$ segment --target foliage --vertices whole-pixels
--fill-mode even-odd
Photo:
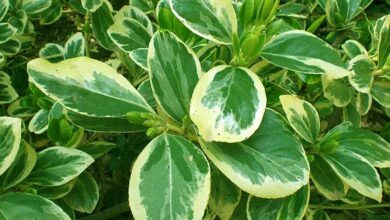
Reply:
[[[0,0],[0,219],[133,219],[382,219],[390,215],[390,1],[304,0],[129,0]]]

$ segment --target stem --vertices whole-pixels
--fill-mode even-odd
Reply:
[[[365,209],[382,208],[386,208],[390,207],[390,203],[385,203],[381,204],[377,204],[363,205],[357,206],[359,205],[309,205],[309,208],[314,209],[324,209],[343,210],[354,210]]]
[[[147,74],[143,75],[143,76],[139,78],[134,81],[133,86],[137,87],[137,86],[149,78],[149,74]]]
[[[129,204],[127,201],[122,203],[116,205],[116,206],[111,207],[96,213],[82,218],[79,219],[81,220],[104,220],[111,219],[119,215],[130,211]]]
[[[191,141],[198,141],[198,137],[192,133],[187,130],[187,131],[181,127],[178,126],[170,123],[168,122],[166,122],[166,125],[169,131],[172,131],[178,133],[180,135],[184,136]]]
[[[85,17],[85,21],[83,29],[84,31],[85,44],[86,56],[89,57],[90,57],[89,45],[90,35],[91,34],[90,29],[90,24],[89,26],[90,18],[90,13],[91,12],[87,11]]]

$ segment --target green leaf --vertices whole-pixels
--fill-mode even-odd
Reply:
[[[108,34],[113,42],[123,51],[128,53],[135,49],[142,48],[147,48],[150,40],[153,33],[145,27],[140,22],[135,19],[131,18],[124,17],[115,21],[115,22],[107,31]]]
[[[83,172],[77,179],[76,183],[72,189],[64,198],[65,203],[75,210],[79,212],[86,213],[92,213],[96,206],[98,202],[99,198],[99,189],[97,184],[94,178],[87,172]]]
[[[366,115],[370,109],[372,102],[372,96],[371,94],[359,93],[357,96],[356,102],[357,110],[361,115]]]
[[[358,41],[354,40],[347,40],[343,45],[342,43],[342,47],[344,51],[348,56],[351,59],[355,58],[356,56],[363,55],[367,55],[368,57],[368,53],[364,46],[359,43]]]
[[[177,122],[181,122],[184,117],[189,114],[191,96],[202,72],[199,60],[194,52],[172,33],[167,31],[159,31],[154,34],[148,50],[148,66],[150,70],[150,80],[154,95],[159,105],[171,118]]]
[[[131,18],[136,20],[142,24],[152,36],[153,32],[153,28],[152,23],[149,18],[144,12],[139,9],[135,7],[129,6],[124,6],[115,14],[114,18],[115,20],[119,20],[123,18]]]
[[[378,56],[379,60],[378,61],[378,65],[380,68],[385,66],[386,65],[390,65],[390,16],[388,15],[382,26],[379,37],[378,50]]]
[[[95,159],[96,159],[102,156],[108,152],[112,149],[116,147],[116,144],[108,142],[100,141],[96,141],[98,142],[92,142],[82,146],[78,147],[78,149],[86,153],[87,153]]]
[[[369,93],[373,82],[373,71],[374,67],[371,60],[368,55],[359,55],[350,60],[349,65],[349,69],[350,73],[349,77],[349,81],[354,88],[358,91],[362,93]]]
[[[25,219],[31,219],[31,217],[42,220],[51,220],[56,219],[67,220],[71,220],[69,216],[58,206],[53,202],[45,198],[35,195],[24,193],[15,192],[17,193],[10,193],[0,196],[0,210],[2,217],[2,219],[6,220]]]
[[[153,12],[153,3],[151,1],[147,0],[129,0],[131,6],[134,7],[138,8],[144,12],[146,13],[150,13]]]
[[[192,219],[201,219],[207,204],[210,191],[210,169],[207,160],[201,151],[194,145],[190,142],[180,137],[164,133],[151,141],[143,150],[135,162],[131,173],[129,189],[129,201],[134,219],[181,219],[185,218]]]
[[[1,188],[5,190],[10,188],[16,185],[25,179],[31,172],[36,162],[37,157],[36,154],[35,149],[33,148],[25,142],[23,141],[20,146],[14,162],[8,169],[0,178],[0,188]]]
[[[387,108],[390,108],[390,76],[386,75],[382,75],[384,76],[379,76],[375,77],[374,81],[372,85],[371,92],[372,96],[378,103]]]
[[[284,120],[281,115],[271,109],[267,109],[262,122],[259,128],[249,139],[241,143],[232,143],[234,144],[212,142],[214,143],[209,143],[200,141],[202,148],[208,157],[223,174],[244,191],[258,197],[267,198],[280,198],[290,195],[309,182],[309,165],[305,156],[302,145],[290,130],[287,124]]]
[[[12,102],[18,98],[18,95],[14,88],[12,87],[10,77],[4,72],[0,71],[0,104],[7,104]]]
[[[339,148],[328,154],[321,154],[320,156],[328,163],[343,182],[344,182],[361,194],[368,197],[381,202],[382,198],[382,185],[380,180],[379,175],[375,168],[370,164],[370,162],[363,157],[349,150],[346,150]]]
[[[359,113],[355,102],[351,102],[350,104],[343,108],[343,122],[351,122],[354,126],[359,127],[361,127],[361,116]]]
[[[42,58],[49,60],[51,62],[55,63],[64,60],[64,48],[61,46],[57,44],[51,43],[47,43],[39,52],[39,57]]]
[[[59,1],[61,0],[51,0],[53,1],[50,7],[48,8],[44,11],[40,13],[40,24],[43,25],[48,25],[52,24],[57,21],[61,18],[63,9],[62,8],[62,3]]]
[[[3,19],[7,12],[9,8],[9,0],[0,0],[0,22]]]
[[[91,12],[95,12],[103,3],[105,1],[101,0],[81,0],[82,6],[85,9]]]
[[[130,53],[129,51],[129,57],[139,66],[143,69],[147,71],[149,71],[147,62],[148,48],[139,48],[134,50],[133,49]]]
[[[352,124],[347,122],[348,123],[343,123],[337,126],[328,132],[321,142],[320,147],[326,146],[332,149],[338,149],[346,151],[350,151],[360,155],[369,161],[373,166],[381,168],[390,167],[390,144],[380,136],[370,131],[353,126]]]
[[[82,33],[80,32],[78,32],[70,37],[67,41],[65,45],[64,54],[64,59],[68,59],[72,58],[81,57],[85,55],[85,41]]]
[[[352,98],[352,91],[344,80],[345,79],[332,79],[326,76],[322,76],[321,78],[324,96],[329,100],[333,102],[333,104],[337,107],[344,107],[348,105],[351,102]]]
[[[322,209],[318,209],[312,212],[307,216],[307,220],[331,220],[331,219],[326,212]]]
[[[48,120],[49,111],[45,110],[39,110],[33,117],[29,123],[28,128],[30,132],[37,134],[41,134],[45,132],[48,128],[49,123]]]
[[[85,57],[80,57],[63,61],[59,63],[53,64],[43,59],[36,59],[28,63],[28,72],[31,80],[40,90],[53,99],[59,102],[70,110],[88,117],[113,118],[119,118],[124,119],[127,112],[131,111],[150,112],[154,112],[142,97],[130,83],[121,75],[117,74],[117,72],[105,63]],[[100,106],[99,103],[105,103]]]
[[[240,201],[241,197],[241,190],[219,171],[216,167],[212,167],[211,172],[211,192],[209,201],[209,205],[212,210],[222,219],[230,219],[233,214],[234,210],[238,205]]]
[[[149,79],[147,80],[146,80],[141,84],[140,85],[137,90],[145,99],[150,106],[154,108],[157,107],[157,102],[153,93],[151,83]]]
[[[172,11],[179,20],[189,29],[196,34],[202,37],[215,42],[223,44],[231,44],[232,42],[233,35],[237,33],[237,18],[232,3],[228,0],[213,1],[205,0],[170,0],[170,3]]]
[[[119,50],[111,39],[107,32],[110,26],[114,24],[114,19],[112,15],[112,8],[111,4],[107,1],[104,1],[104,2],[96,11],[91,13],[91,22],[94,35],[94,36],[99,44],[104,48],[108,50]]]
[[[62,147],[51,147],[38,153],[38,156],[36,164],[32,172],[29,176],[24,182],[32,183],[37,185],[46,186],[57,186],[65,184],[79,175],[90,165],[94,162],[93,158],[87,154],[79,150]]]
[[[313,105],[306,101],[302,100],[295,96],[291,95],[280,95],[280,101],[282,105],[284,111],[290,124],[293,128],[302,138],[311,143],[315,142],[319,135],[320,129],[320,121],[318,113]]]
[[[285,32],[274,37],[262,47],[261,56],[268,61],[277,66],[298,72],[309,74],[323,74],[335,79],[344,77],[348,75],[348,72],[345,65],[342,61],[338,52],[324,41],[312,34],[308,32],[296,30]]]
[[[0,50],[4,55],[11,56],[15,55],[19,52],[21,48],[21,44],[19,40],[10,38],[8,41],[1,44],[0,45]]]
[[[0,117],[0,141],[1,145],[0,158],[0,176],[11,166],[17,155],[21,141],[22,129],[22,122],[19,118],[4,117]]]
[[[34,187],[36,191],[37,195],[53,200],[59,199],[64,197],[65,196],[71,191],[74,186],[76,182],[76,179],[74,179],[70,181],[69,182],[59,186],[48,186],[50,187],[44,186],[36,186]]]
[[[38,108],[34,102],[33,98],[28,96],[25,96],[20,98],[14,102],[8,107],[7,112],[10,116],[20,117],[20,118],[33,116],[39,109]]]
[[[309,185],[307,185],[302,187],[299,191],[287,197],[276,199],[268,199],[258,198],[251,195],[249,196],[247,206],[247,213],[248,219],[255,220],[291,220],[302,219],[304,216],[309,203],[310,193]]]
[[[342,199],[347,193],[348,187],[338,176],[333,170],[331,166],[321,157],[314,155],[314,161],[310,163],[310,177],[316,188],[325,198],[332,201]]]
[[[258,76],[250,70],[245,68],[228,66],[216,66],[204,75],[196,86],[191,101],[190,114],[191,118],[198,128],[201,136],[206,142],[216,141],[232,143],[242,141],[250,137],[260,125],[266,106],[266,96],[264,87]]]
[[[28,15],[35,14],[42,12],[48,8],[49,8],[52,3],[52,0],[23,0],[22,3],[22,8]]]
[[[17,29],[10,24],[8,23],[0,23],[0,44],[1,44],[7,41],[13,37],[17,31]]]

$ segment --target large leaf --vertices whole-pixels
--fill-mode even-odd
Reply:
[[[1,145],[0,156],[0,175],[2,175],[11,165],[15,159],[17,155],[21,141],[22,124],[21,120],[17,118],[5,117],[0,117],[0,141]]]
[[[368,197],[380,202],[382,198],[382,185],[380,180],[379,175],[375,168],[370,164],[370,162],[363,157],[353,152],[339,148],[328,154],[321,154],[322,158],[329,164],[341,180],[361,194]]]
[[[80,32],[78,32],[70,37],[67,41],[65,45],[64,54],[64,58],[67,59],[84,56],[85,52],[85,41],[82,33]]]
[[[30,76],[30,80],[42,91],[47,95],[60,103],[72,111],[89,117],[114,118],[124,119],[127,112],[131,111],[154,112],[151,108],[136,90],[123,76],[116,73],[116,71],[106,64],[86,57],[80,57],[66,60],[59,63],[53,64],[43,59],[36,59],[28,63],[28,72]],[[100,123],[97,119],[96,123]]]
[[[373,83],[372,85],[371,92],[372,96],[378,103],[387,108],[390,108],[390,75],[382,75],[384,76],[379,76],[375,78]]]
[[[194,219],[201,220],[206,207],[210,191],[210,170],[207,160],[201,151],[194,145],[190,142],[180,137],[164,133],[153,140],[145,147],[135,162],[131,173],[129,189],[129,201],[132,212],[135,219]]]
[[[350,70],[349,80],[352,86],[358,91],[362,93],[369,93],[373,82],[373,70],[374,68],[372,62],[368,56],[366,55],[359,55],[349,61],[349,72]]]
[[[202,73],[200,63],[194,52],[183,42],[172,33],[167,31],[161,31],[155,33],[149,47],[148,54],[148,66],[150,70],[150,80],[154,95],[159,105],[171,118],[180,123],[184,117],[189,114],[190,104],[192,94],[200,76]]]
[[[338,200],[344,197],[347,193],[348,187],[338,176],[322,157],[314,156],[314,161],[310,163],[310,176],[317,190],[326,198],[330,200]]]
[[[370,131],[353,126],[352,124],[347,122],[339,125],[329,131],[321,142],[320,148],[325,147],[328,149],[335,149],[335,148],[353,152],[362,156],[366,159],[373,165],[380,168],[390,167],[390,144],[380,136]]]
[[[108,28],[112,25],[114,24],[114,19],[112,15],[112,8],[111,4],[107,1],[104,1],[102,5],[94,12],[91,13],[91,22],[94,35],[94,36],[98,42],[101,46],[108,50],[117,50],[117,48],[113,41],[111,39],[107,32]]]
[[[28,14],[36,14],[45,10],[50,7],[51,3],[52,5],[52,0],[22,0],[22,9]]]
[[[92,213],[96,206],[98,202],[99,198],[99,189],[97,184],[94,178],[87,172],[83,172],[77,179],[75,184],[72,189],[64,198],[65,203],[69,205],[73,209],[83,213]]]
[[[17,30],[17,29],[10,24],[8,23],[0,23],[0,44],[1,44],[7,41],[13,37]]]
[[[184,25],[196,34],[209,40],[224,44],[231,44],[233,36],[237,31],[237,18],[233,7],[231,1],[227,0],[212,1],[208,0],[170,0],[170,4],[173,12],[179,20],[183,22]]]
[[[8,10],[9,6],[9,0],[0,0],[0,22],[6,14]]]
[[[285,32],[271,39],[268,43],[263,46],[261,53],[262,57],[273,64],[284,68],[298,72],[309,74],[325,74],[329,77],[334,78],[341,78],[347,76],[348,72],[345,65],[342,61],[338,52],[324,41],[312,34],[308,32],[296,30]]]
[[[102,5],[104,1],[102,0],[81,0],[82,7],[87,10],[93,12],[94,12]]]
[[[257,198],[253,196],[249,196],[247,206],[247,213],[248,219],[253,220],[293,220],[302,219],[304,216],[309,203],[310,193],[310,188],[307,184],[294,194],[287,197],[276,199],[269,199]]]
[[[306,101],[302,100],[295,96],[291,95],[280,95],[280,101],[282,105],[284,111],[290,124],[294,129],[302,138],[311,143],[315,142],[319,134],[320,130],[320,121],[318,113],[313,105]]]
[[[190,116],[198,128],[200,134],[205,141],[216,141],[232,143],[242,141],[250,137],[260,125],[265,110],[266,102],[266,98],[264,86],[258,77],[250,70],[245,68],[228,66],[217,66],[202,76],[199,82],[196,86],[191,101]]]
[[[241,143],[228,144],[226,143],[209,143],[202,141],[200,142],[204,151],[209,158],[223,174],[239,187],[243,190],[255,196],[265,198],[280,198],[290,195],[309,182],[309,165],[305,156],[301,143],[290,130],[287,124],[281,115],[270,109],[267,109],[262,122],[258,130],[247,140]]]
[[[33,194],[22,193],[16,192],[18,193],[10,193],[0,196],[0,210],[1,216],[3,220],[29,219],[33,218],[43,220],[51,220],[55,219],[68,220],[72,219],[58,206],[53,202],[47,199]]]
[[[76,177],[86,169],[90,165],[94,162],[93,158],[80,150],[62,147],[51,147],[38,153],[38,156],[36,164],[32,172],[29,176],[25,181],[31,183],[38,185],[45,186],[58,186],[66,183]]]

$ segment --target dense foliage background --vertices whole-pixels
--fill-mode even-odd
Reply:
[[[176,0],[0,0],[0,219],[87,219],[113,219],[146,218],[140,210],[144,207],[150,219],[192,219],[203,215],[203,219],[390,219],[390,0],[254,0],[238,1]],[[147,164],[155,173],[147,173],[141,163],[157,161],[165,153],[156,151],[170,145],[178,146],[176,154],[190,161],[172,158],[178,170],[173,179],[178,182],[170,201],[163,197],[165,173]],[[229,81],[232,85],[232,96],[217,113],[205,110],[206,105],[219,105],[218,92],[228,97],[225,86]],[[109,93],[123,97],[124,90],[135,101],[127,108],[96,93]],[[231,132],[217,124],[225,125],[229,119],[226,107],[241,117]],[[248,148],[235,150],[258,144],[252,151],[266,156],[263,161],[255,157]],[[180,178],[199,178],[183,184]],[[233,26],[231,10],[239,23]],[[266,185],[267,177],[279,179]],[[136,192],[148,199],[134,199]],[[133,164],[142,151],[142,161]],[[125,77],[137,90],[122,81]],[[185,195],[197,197],[195,203]],[[116,70],[123,78],[114,76]],[[79,78],[89,82],[82,85]],[[212,79],[218,72],[219,80]],[[264,180],[256,180],[263,174]]]

